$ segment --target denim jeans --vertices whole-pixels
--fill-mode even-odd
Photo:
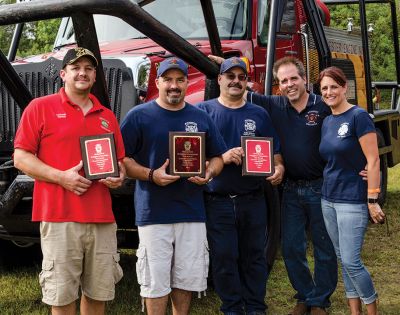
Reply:
[[[264,249],[266,245],[267,210],[263,192],[235,197],[212,195],[205,196],[207,218],[206,222],[208,242],[209,241],[212,276],[216,292],[222,301],[221,311],[226,315],[251,314],[264,314],[266,309],[265,301],[267,275],[267,264]]]
[[[322,199],[322,209],[326,227],[334,246],[337,257],[341,264],[344,284],[347,298],[360,298],[365,304],[369,304],[375,301],[377,297],[371,277],[361,260],[361,252],[368,221],[368,209],[367,204],[357,204],[335,203]]]
[[[284,186],[283,194],[282,217],[282,253],[290,281],[293,287],[297,292],[295,296],[299,303],[304,303],[309,306],[329,307],[330,303],[329,299],[336,287],[337,283],[337,260],[332,243],[327,233],[322,215],[321,204],[321,193],[322,179],[310,181],[287,181]],[[307,242],[307,238],[306,231],[309,226],[314,252],[314,275],[311,274],[306,256]]]

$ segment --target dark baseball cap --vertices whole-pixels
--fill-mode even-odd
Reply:
[[[188,74],[188,66],[183,60],[173,57],[165,60],[160,63],[157,72],[157,77],[158,77],[162,76],[165,72],[171,69],[177,69],[181,71],[186,77]]]
[[[77,47],[69,50],[67,52],[63,59],[62,64],[62,68],[64,69],[66,65],[68,65],[72,64],[77,60],[82,57],[87,57],[92,60],[94,66],[96,67],[98,66],[98,62],[96,58],[93,53],[89,50],[85,48],[81,47]]]
[[[241,58],[237,57],[233,57],[226,59],[221,65],[220,70],[220,74],[222,74],[226,72],[235,67],[241,68],[244,72],[246,75],[247,73],[247,68],[246,64]]]

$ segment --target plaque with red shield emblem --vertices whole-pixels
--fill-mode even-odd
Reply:
[[[267,137],[246,137],[242,136],[241,139],[241,144],[244,151],[244,156],[242,166],[242,175],[259,176],[271,176],[274,172],[273,145],[273,138]]]
[[[205,173],[205,132],[170,132],[169,135],[170,175],[177,175],[183,177],[199,176],[204,177]]]
[[[111,133],[97,135],[80,137],[80,142],[83,165],[85,173],[85,177],[90,180],[106,178],[107,177],[118,177],[119,173],[114,137],[115,136]]]

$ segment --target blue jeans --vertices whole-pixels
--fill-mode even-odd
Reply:
[[[265,300],[267,276],[267,264],[264,252],[267,236],[266,232],[267,214],[266,203],[262,191],[257,193],[234,197],[207,194],[205,198],[207,218],[206,222],[207,234],[210,250],[211,267],[215,290],[222,301],[221,311],[225,314],[233,315],[244,314],[264,314],[266,309]]]
[[[297,292],[295,296],[299,303],[304,303],[308,306],[329,307],[330,303],[329,299],[336,287],[337,283],[337,261],[333,246],[326,230],[322,214],[321,205],[321,193],[322,179],[310,181],[293,181],[289,180],[285,183],[283,193],[282,216],[282,253],[290,281],[293,287]],[[306,257],[307,239],[306,231],[308,226],[309,227],[314,250],[314,275],[311,274]]]
[[[371,277],[361,260],[361,252],[368,221],[368,209],[367,204],[357,204],[335,203],[322,199],[322,209],[326,227],[334,246],[337,257],[341,264],[344,284],[347,298],[360,298],[365,304],[369,304],[375,301],[377,297],[372,281]]]

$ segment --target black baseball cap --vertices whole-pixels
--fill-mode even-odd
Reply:
[[[82,57],[87,57],[92,60],[94,66],[96,67],[98,66],[98,62],[96,58],[93,53],[89,50],[85,48],[81,47],[77,47],[69,50],[67,52],[63,59],[62,64],[62,69],[64,69],[66,65],[68,65],[72,64],[77,60]]]

